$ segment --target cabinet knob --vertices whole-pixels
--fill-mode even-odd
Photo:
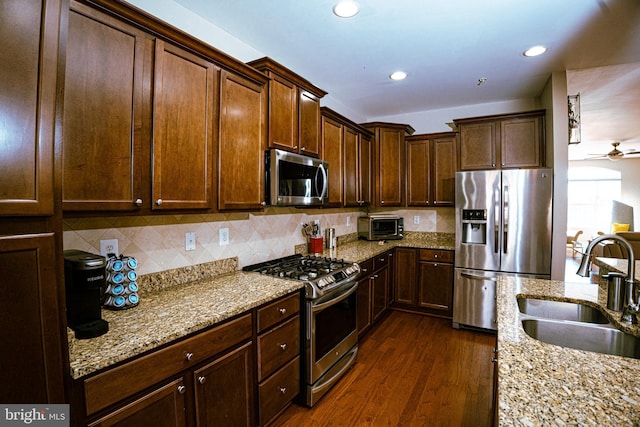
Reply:
[[[156,201],[156,205],[159,206],[161,206],[163,204],[163,200],[161,199],[157,199]]]
[[[438,266],[438,265],[436,262],[434,265],[434,268],[437,268]]]
[[[285,351],[287,347],[287,344],[286,343],[282,343],[281,345],[280,343],[280,347],[282,351]]]
[[[365,268],[362,268],[362,272],[365,273],[369,270]]]
[[[296,151],[298,148],[297,144],[296,146],[293,147]]]
[[[136,206],[141,207],[143,204],[143,200],[141,198],[137,198],[134,203]]]
[[[491,361],[493,363],[497,363],[498,361],[498,359],[496,358],[492,358]]]
[[[262,205],[260,206],[264,206],[262,207],[266,206],[266,202],[264,201],[263,200],[260,204]]]
[[[384,202],[382,199],[380,203],[381,205],[384,204]]]
[[[437,259],[438,258],[438,254],[434,254],[434,258]]]
[[[304,147],[301,147],[301,151],[306,151],[306,147],[302,146]]]
[[[179,394],[184,394],[186,390],[186,387],[183,385],[179,385],[177,389]]]
[[[206,381],[206,377],[204,376],[199,376],[197,380],[199,384],[204,384]]]
[[[189,352],[185,354],[185,357],[186,361],[191,361],[193,358],[194,354],[190,352]]]
[[[279,389],[281,393],[281,394],[285,394],[287,390],[287,388],[285,387],[280,387]]]
[[[281,315],[285,315],[286,311],[287,311],[286,308],[279,308],[279,310],[278,310]]]

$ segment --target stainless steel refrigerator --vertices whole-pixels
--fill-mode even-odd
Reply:
[[[550,279],[551,269],[552,209],[553,174],[552,169],[523,169],[517,170],[458,172],[456,176],[456,234],[453,327],[457,328],[466,326],[491,330],[496,330],[496,309],[495,300],[497,275],[504,274]]]

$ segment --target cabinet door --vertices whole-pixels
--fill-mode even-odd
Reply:
[[[322,151],[321,148],[320,130],[321,126],[320,121],[320,100],[313,95],[299,88],[299,141],[300,153],[318,157]]]
[[[264,152],[266,145],[266,99],[264,87],[236,74],[223,70],[221,76],[219,158],[218,186],[219,210],[248,209],[263,209],[265,199],[264,178]]]
[[[431,168],[430,147],[430,141],[428,139],[412,140],[407,142],[407,206],[430,206],[432,198],[431,189],[432,185],[430,175]]]
[[[453,278],[454,268],[452,264],[428,262],[419,262],[420,273],[419,286],[419,303],[420,307],[431,309],[432,312],[448,317],[452,316],[453,285]]]
[[[504,120],[500,122],[501,160],[501,166],[505,168],[536,167],[542,166],[542,130],[540,117],[530,117],[526,118]]]
[[[405,304],[414,306],[417,305],[417,277],[416,273],[417,257],[418,253],[416,249],[408,248],[397,248],[395,254],[395,264],[394,293],[395,302],[399,304]]]
[[[483,123],[465,124],[460,126],[460,135],[459,154],[460,170],[483,170],[496,168],[496,150],[495,146],[496,136],[496,126],[495,122],[485,122]]]
[[[432,195],[433,205],[438,206],[454,206],[455,200],[456,151],[456,137],[448,137],[435,139],[431,141],[432,151],[431,171],[432,181]]]
[[[343,143],[344,151],[344,161],[343,165],[344,177],[344,206],[358,206],[361,204],[359,176],[359,152],[358,154],[359,134],[348,128],[344,127],[344,139]]]
[[[295,84],[273,73],[269,72],[268,74],[271,78],[269,85],[269,127],[268,131],[269,137],[269,147],[277,148],[292,151],[298,151],[298,90]]]
[[[322,117],[323,160],[329,161],[329,204],[333,206],[342,206],[343,200],[343,173],[341,165],[343,164],[343,126],[339,123],[327,117]]]
[[[373,178],[372,169],[372,138],[361,133],[359,140],[359,161],[358,165],[359,169],[358,179],[359,177],[360,195],[361,205],[367,206],[372,204],[372,191],[373,186],[372,182]]]
[[[371,325],[372,320],[371,305],[371,298],[372,296],[371,292],[373,276],[366,276],[358,282],[357,297],[357,325],[360,338]]]
[[[3,284],[2,289],[3,297],[0,302],[0,340],[4,345],[0,357],[0,385],[0,403],[15,403],[35,402],[44,403],[64,403],[64,372],[62,356],[66,349],[66,331],[62,342],[62,320],[64,304],[59,300],[61,292],[58,291],[57,278],[60,273],[56,271],[55,239],[53,233],[0,237],[0,268]]]
[[[143,122],[148,123],[143,117],[143,69],[145,65],[144,34],[131,26],[80,4],[73,3],[69,18],[63,125],[63,209],[67,211],[82,210],[132,210],[137,208],[134,200],[146,198],[141,183],[143,170],[148,178],[149,162],[149,147],[144,134]],[[146,135],[148,141],[148,127]]]
[[[372,323],[375,323],[384,313],[388,306],[389,281],[388,274],[388,266],[374,272],[372,286]]]
[[[139,399],[121,408],[110,413],[104,417],[94,422],[89,424],[89,427],[108,427],[112,426],[125,427],[137,427],[147,425],[157,427],[182,427],[186,425],[186,420],[185,401],[184,394],[186,389],[183,382],[183,378],[179,378],[145,395]]]
[[[217,96],[217,79],[218,69],[210,62],[170,44],[157,39],[156,44],[154,73],[155,77],[154,98],[152,205],[154,209],[197,208],[210,208],[212,199],[214,118],[215,102]]]
[[[248,426],[253,425],[253,383],[252,360],[251,356],[252,344],[249,342],[243,346],[217,359],[194,372],[194,379],[196,414],[196,426]]]
[[[377,194],[379,205],[384,207],[389,206],[402,206],[404,203],[404,183],[405,165],[404,151],[405,149],[403,132],[398,130],[381,128],[377,132],[378,141],[377,139],[378,148],[377,155],[378,169]]]
[[[58,55],[58,47],[61,6],[59,0],[45,1],[30,0],[2,2],[0,17],[0,168],[2,176],[0,180],[0,215],[53,215],[54,171],[54,141],[56,86]]]

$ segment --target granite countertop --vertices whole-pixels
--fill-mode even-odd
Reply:
[[[498,352],[499,426],[591,425],[604,426],[634,425],[640,422],[640,360],[571,349],[544,343],[528,336],[522,328],[516,297],[520,295],[555,300],[579,302],[598,307],[619,327],[620,314],[606,309],[606,289],[596,284],[589,284],[510,277],[499,277],[497,291],[498,331],[497,336]],[[636,325],[623,328],[632,334],[640,336],[640,327]]]
[[[301,282],[286,280],[258,274],[236,271],[156,291],[148,292],[141,295],[139,305],[130,309],[118,311],[102,309],[103,319],[109,322],[109,332],[99,337],[80,340],[76,339],[73,332],[69,328],[68,337],[71,376],[76,379],[117,363],[227,319],[285,295],[303,287]]]
[[[322,256],[334,258],[341,258],[353,262],[360,263],[396,247],[403,247],[433,249],[454,250],[455,243],[453,234],[441,233],[433,233],[407,232],[406,236],[400,240],[387,240],[382,243],[376,241],[356,240],[343,244],[339,244],[337,248],[333,249],[325,249]]]

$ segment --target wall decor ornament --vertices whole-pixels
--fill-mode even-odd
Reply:
[[[579,144],[581,141],[581,129],[580,106],[580,95],[579,93],[576,95],[568,95],[568,144]]]

